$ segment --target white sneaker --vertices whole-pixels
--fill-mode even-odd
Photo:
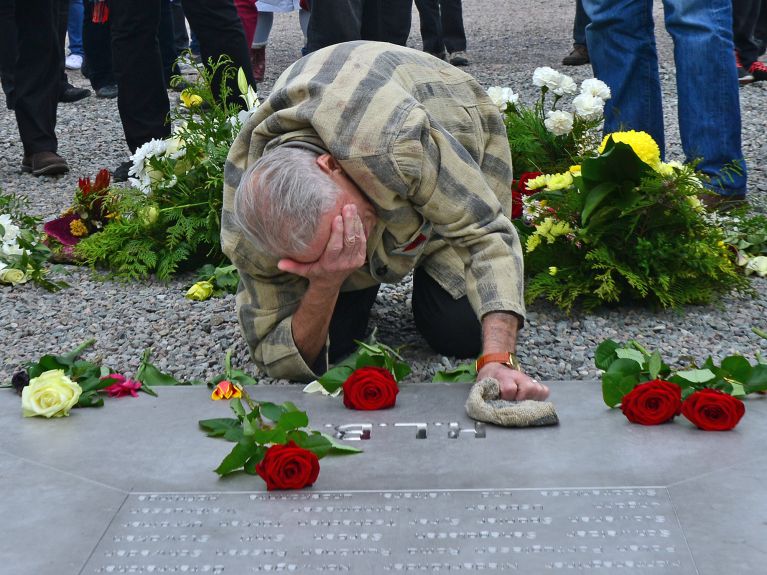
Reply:
[[[81,55],[71,54],[65,58],[65,65],[67,69],[76,70],[82,68],[83,58]]]

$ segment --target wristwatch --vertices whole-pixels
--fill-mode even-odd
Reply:
[[[501,352],[497,353],[490,353],[482,355],[476,360],[475,365],[476,371],[478,372],[487,364],[496,362],[515,370],[521,371],[521,365],[516,355],[511,352]]]

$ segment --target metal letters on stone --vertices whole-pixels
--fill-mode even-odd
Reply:
[[[192,493],[130,494],[86,566],[83,574],[159,574],[174,573],[241,574],[252,573],[344,573],[367,574],[517,572],[527,574],[619,571],[625,573],[689,574],[695,572],[686,543],[665,488],[573,489],[336,491],[256,493]]]

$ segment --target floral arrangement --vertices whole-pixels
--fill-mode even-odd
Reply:
[[[595,365],[603,371],[602,380],[603,399],[609,407],[620,406],[625,416],[633,423],[652,425],[664,423],[681,414],[698,427],[705,430],[727,430],[736,427],[746,410],[741,398],[751,393],[767,391],[767,363],[757,353],[757,362],[754,366],[744,357],[738,354],[725,357],[719,366],[709,356],[701,367],[694,365],[682,370],[672,371],[657,351],[651,353],[634,339],[622,345],[608,338],[599,345],[595,353]]]
[[[522,215],[514,221],[524,247],[526,271],[530,279],[525,293],[529,302],[542,297],[569,311],[577,301],[587,309],[606,303],[644,301],[664,308],[711,302],[716,295],[734,290],[749,292],[749,281],[738,271],[733,254],[726,244],[724,230],[710,224],[697,195],[704,192],[701,176],[693,166],[661,162],[658,146],[647,133],[630,131],[608,134],[595,155],[561,173],[520,175],[518,186]]]
[[[46,235],[46,243],[51,249],[55,258],[64,261],[77,261],[74,252],[75,246],[83,239],[102,230],[117,215],[114,211],[114,198],[110,190],[111,177],[108,169],[101,169],[97,174],[93,182],[89,178],[79,178],[72,205],[58,217],[45,223],[43,229]]]
[[[227,153],[242,124],[256,109],[258,102],[256,94],[246,81],[242,70],[238,75],[238,83],[245,110],[226,102],[229,92],[226,81],[221,81],[221,93],[214,97],[210,81],[217,74],[225,78],[235,73],[227,60],[223,57],[210,71],[199,65],[199,80],[181,93],[181,105],[170,114],[173,126],[171,136],[164,140],[152,140],[139,148],[131,158],[132,165],[129,171],[131,187],[112,191],[113,202],[109,210],[115,217],[99,232],[82,237],[74,249],[74,255],[89,265],[106,267],[117,276],[136,279],[155,274],[160,279],[166,279],[182,269],[191,269],[206,263],[219,263],[225,260],[220,248],[220,215],[222,207],[223,169]]]
[[[338,443],[331,437],[308,428],[309,421],[307,415],[290,402],[279,404],[254,400],[246,390],[244,382],[256,381],[241,370],[232,369],[230,352],[225,358],[225,373],[214,380],[211,397],[214,401],[227,400],[235,417],[201,420],[199,424],[209,437],[221,437],[236,444],[215,470],[221,477],[240,471],[253,475],[258,475],[266,482],[267,490],[284,489],[299,489],[310,486],[317,480],[320,470],[319,459],[327,455],[337,455],[357,453],[361,450]]]
[[[592,78],[582,81],[580,90],[571,77],[548,67],[541,67],[534,70],[532,83],[540,89],[540,96],[531,109],[519,103],[519,96],[509,87],[493,87],[488,90],[488,95],[498,106],[504,117],[516,173],[539,172],[556,173],[566,171],[569,166],[577,164],[599,144],[598,128],[602,122],[605,101],[611,97],[610,88],[600,80]],[[562,98],[574,96],[571,103],[572,111],[558,109]],[[554,95],[550,107],[547,101],[549,94]]]
[[[40,219],[27,214],[28,201],[24,198],[11,194],[0,194],[0,285],[16,286],[31,281],[50,291],[57,291],[68,286],[65,282],[51,281],[46,277],[47,273],[46,263],[49,259],[51,251],[44,243],[39,232]]]

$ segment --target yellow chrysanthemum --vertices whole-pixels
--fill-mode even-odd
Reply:
[[[541,236],[534,234],[527,238],[526,245],[526,252],[529,253],[533,252],[541,243]]]
[[[76,237],[82,237],[88,235],[88,230],[87,228],[80,219],[75,219],[69,224],[71,234]]]
[[[573,176],[568,172],[563,173],[550,175],[547,179],[546,190],[552,191],[564,189],[569,187],[573,182]]]
[[[555,266],[550,266],[548,269],[549,275],[554,276],[558,273],[558,268]]]
[[[573,175],[573,176],[577,176],[581,174],[582,170],[582,169],[581,165],[574,165],[569,167],[569,173]]]
[[[542,188],[546,186],[549,176],[543,174],[527,181],[526,186],[528,190],[532,190]]]
[[[624,132],[616,132],[605,136],[599,149],[600,153],[604,151],[608,138],[612,138],[614,142],[621,142],[629,145],[641,160],[647,164],[655,168],[660,164],[660,151],[658,145],[650,135],[645,132],[631,130]]]

